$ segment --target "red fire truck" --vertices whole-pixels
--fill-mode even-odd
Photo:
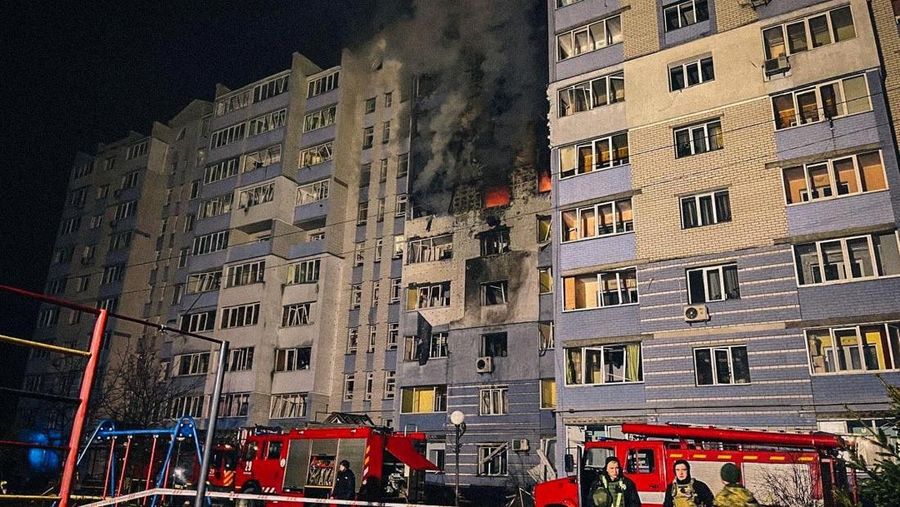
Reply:
[[[234,491],[240,493],[268,494],[312,498],[327,498],[333,487],[339,463],[347,459],[356,478],[356,485],[360,498],[375,501],[402,501],[413,503],[424,499],[424,471],[438,468],[422,455],[427,436],[420,432],[395,433],[385,428],[363,425],[323,425],[285,431],[272,431],[255,433],[248,436],[242,446],[234,468]],[[226,448],[220,448],[219,460],[212,463],[224,467],[211,469],[208,478],[209,486],[227,486],[229,457]],[[258,505],[262,502],[249,502],[249,505]]]
[[[576,507],[593,505],[588,499],[591,485],[603,468],[607,457],[616,456],[621,462],[625,475],[635,483],[644,507],[661,507],[666,491],[674,480],[673,466],[676,460],[688,460],[693,477],[706,483],[715,494],[724,487],[719,475],[723,463],[735,463],[742,471],[743,483],[763,505],[779,505],[779,496],[791,495],[795,498],[805,496],[826,507],[834,506],[834,490],[852,491],[847,472],[838,454],[846,445],[840,437],[824,433],[804,434],[671,425],[623,424],[623,433],[634,435],[637,439],[610,439],[585,443],[577,468],[571,456],[566,456],[567,472],[576,471],[573,476],[537,484],[534,489],[535,507]]]

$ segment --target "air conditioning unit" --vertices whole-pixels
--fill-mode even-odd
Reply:
[[[764,67],[765,75],[768,77],[781,73],[785,73],[790,70],[791,66],[787,55],[782,55],[776,58],[765,60]]]
[[[493,370],[493,358],[490,356],[479,357],[476,361],[475,365],[477,373],[491,373]]]
[[[690,305],[685,307],[683,313],[685,322],[691,323],[696,322],[703,322],[711,320],[706,305]]]
[[[515,452],[525,452],[529,450],[529,439],[512,439],[512,450]]]

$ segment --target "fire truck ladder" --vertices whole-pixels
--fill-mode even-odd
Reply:
[[[109,442],[109,452],[103,486],[102,497],[121,495],[133,438],[137,436],[152,436],[151,453],[146,474],[144,488],[149,490],[158,439],[168,437],[169,441],[164,458],[153,487],[157,489],[165,489],[168,485],[169,471],[177,443],[189,438],[193,442],[198,462],[202,459],[202,455],[195,421],[190,417],[183,417],[171,428],[129,429],[118,430],[112,420],[103,420],[98,425],[76,461],[79,465],[93,443]],[[116,443],[120,437],[125,439],[124,454],[117,482],[115,468],[117,460]],[[150,507],[156,507],[161,498],[157,494],[151,497]],[[206,479],[198,476],[198,481]],[[207,504],[211,504],[208,497]]]

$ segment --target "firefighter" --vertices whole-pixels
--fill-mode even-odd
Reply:
[[[355,476],[353,472],[350,468],[350,464],[348,460],[343,460],[339,463],[339,467],[332,493],[332,499],[351,500],[355,498]]]
[[[590,496],[593,507],[642,507],[638,492],[634,482],[621,475],[621,464],[617,457],[611,456],[606,459],[604,469],[590,487]]]
[[[707,485],[701,481],[694,479],[691,475],[690,464],[685,460],[676,460],[673,467],[675,478],[666,492],[663,507],[713,507],[714,496]]]
[[[740,485],[741,475],[739,468],[734,463],[727,463],[722,466],[720,474],[721,478],[725,484],[724,488],[716,495],[713,506],[717,507],[759,507],[758,503],[750,491]]]

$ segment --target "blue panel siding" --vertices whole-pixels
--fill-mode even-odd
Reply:
[[[341,88],[339,87],[326,93],[315,96],[307,99],[306,108],[307,111],[311,111],[333,104],[337,103],[340,97]],[[300,93],[306,94],[306,90]],[[328,74],[322,74],[321,76],[323,77]],[[295,85],[293,82],[291,86]]]
[[[357,354],[345,354],[343,362],[344,366],[343,371],[348,373],[352,373],[356,370]],[[356,379],[358,383],[361,379]]]
[[[878,120],[874,112],[871,111],[833,119],[833,127],[826,121],[775,131],[775,138],[779,160],[788,160],[798,157],[813,156],[833,150],[847,149],[866,144],[878,139]]]
[[[403,428],[415,426],[419,431],[433,432],[440,431],[444,431],[449,424],[448,414],[444,412],[420,414],[399,414],[399,424],[394,427]]]
[[[330,126],[318,129],[302,134],[300,141],[301,149],[326,142],[335,138],[336,134],[336,128],[335,124]]]
[[[327,199],[306,204],[295,207],[294,214],[294,223],[302,222],[317,218],[323,217],[328,214],[330,201]]]
[[[855,317],[866,318],[863,316],[898,312],[900,308],[900,277],[893,277],[866,281],[852,282],[819,286],[801,287],[799,291],[799,297],[804,319],[812,320],[845,317]]]
[[[562,274],[570,269],[616,263],[632,260],[636,258],[636,243],[635,234],[629,233],[559,244],[559,269]]]
[[[238,179],[236,175],[225,179],[202,185],[200,191],[200,199],[207,199],[228,193],[231,193],[238,185]],[[196,201],[188,205],[190,209],[196,210],[198,206]]]
[[[189,256],[188,261],[188,268],[190,272],[194,272],[210,270],[214,268],[219,268],[226,262],[227,250],[222,250],[222,251],[196,256]]]
[[[397,259],[392,259],[391,263],[390,272],[390,277],[397,278],[401,277],[403,262],[401,257]]]
[[[298,170],[296,179],[298,184],[303,184],[318,181],[329,177],[333,173],[334,165],[334,160],[329,160],[315,165],[302,168]]]
[[[400,319],[401,306],[400,303],[393,303],[388,306],[388,321],[391,323],[398,323]]]
[[[246,243],[232,246],[228,249],[228,262],[235,262],[260,257],[270,254],[272,249],[272,241],[263,241],[261,242]]]
[[[351,277],[351,283],[355,284],[357,283],[361,283],[363,279],[363,266],[356,266],[352,268]]]
[[[359,326],[360,322],[360,309],[355,309],[348,312],[348,327],[355,327]]]
[[[573,203],[590,200],[596,201],[607,195],[611,195],[630,191],[632,187],[631,182],[631,164],[624,165],[559,180],[557,184],[558,205],[561,207]],[[558,155],[554,149],[554,161]]]
[[[813,397],[816,404],[821,406],[819,411],[827,411],[840,412],[844,411],[844,405],[850,405],[855,411],[884,410],[888,405],[884,386],[874,374],[865,373],[863,374],[819,375],[811,377],[812,381]],[[896,385],[900,384],[900,372],[885,372],[880,374],[888,384]]]
[[[366,226],[364,225],[362,226],[357,226],[356,229],[355,238],[355,242],[359,242],[364,241],[367,237],[366,230]]]
[[[573,387],[562,385],[560,390],[557,411],[562,412],[570,410],[581,411],[603,409],[605,415],[611,415],[616,412],[627,411],[645,411],[647,406],[645,397],[646,393],[644,384],[631,384],[606,385],[598,386],[583,386]]]
[[[297,259],[313,255],[317,255],[322,253],[325,251],[326,241],[312,241],[308,242],[295,244],[290,246],[288,256],[291,259]]]
[[[584,24],[585,20],[599,19],[605,17],[621,8],[621,2],[618,0],[587,0],[557,9],[555,1],[551,0],[549,8],[552,10],[555,22],[554,27],[556,33],[580,26]]]
[[[231,215],[229,212],[215,217],[206,218],[195,221],[193,235],[196,237],[228,229],[230,224]]]
[[[384,368],[388,370],[396,370],[397,362],[397,350],[386,350],[384,356]]]
[[[539,295],[539,319],[543,321],[548,321],[553,320],[555,297],[554,292],[549,294],[545,294]]]
[[[635,335],[640,332],[639,305],[628,305],[626,306],[616,306],[590,310],[584,310],[569,312],[558,312],[556,320],[556,344],[561,347],[568,340],[618,336]]]
[[[890,223],[895,223],[896,218],[892,209],[891,193],[886,190],[872,193],[849,196],[823,201],[816,201],[787,207],[788,229],[789,235],[794,236]]]
[[[551,244],[547,243],[539,248],[538,255],[538,267],[545,267],[552,266],[553,262],[553,254],[554,250]],[[551,235],[554,233],[551,231]]]
[[[556,64],[556,80],[562,80],[595,70],[601,69],[624,62],[624,45],[620,43],[574,57],[561,61]]]

